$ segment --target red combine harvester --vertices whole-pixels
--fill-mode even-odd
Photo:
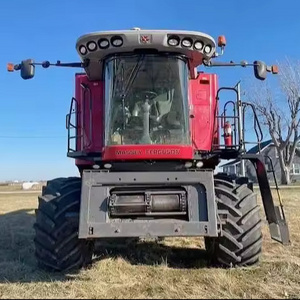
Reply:
[[[35,66],[40,65],[46,69],[50,66],[82,68],[85,72],[75,74],[75,94],[65,121],[68,131],[68,157],[74,158],[80,173],[80,177],[60,178],[48,181],[39,198],[39,206],[36,212],[35,235],[36,257],[40,266],[47,269],[62,271],[85,266],[91,262],[95,243],[117,238],[121,241],[128,238],[203,236],[211,261],[225,267],[250,265],[259,262],[262,246],[262,238],[260,210],[252,184],[245,176],[241,177],[215,172],[222,159],[251,160],[256,171],[264,209],[272,239],[289,245],[289,233],[282,206],[275,206],[268,179],[263,156],[246,153],[244,137],[245,109],[250,108],[253,114],[258,147],[262,138],[254,106],[240,100],[239,86],[218,88],[218,75],[198,71],[198,66],[253,66],[256,79],[265,80],[267,72],[278,73],[277,66],[268,66],[262,61],[234,63],[223,63],[212,60],[222,54],[226,43],[224,35],[218,38],[218,45],[211,36],[200,32],[165,30],[142,30],[135,28],[131,30],[90,33],[79,38],[76,45],[81,62],[72,63],[50,62],[37,63],[29,58],[16,65],[8,64],[8,71],[20,70],[23,80],[34,77]],[[220,95],[224,90],[233,92],[235,101],[228,101],[220,113]],[[222,52],[217,54],[217,45]],[[228,115],[229,105],[232,113]]]

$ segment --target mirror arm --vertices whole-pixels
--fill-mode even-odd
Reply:
[[[228,62],[215,62],[211,61],[203,60],[203,64],[208,67],[212,67],[233,66],[242,66],[240,67],[254,66],[258,64],[250,63],[249,63],[245,61],[241,61],[240,63],[236,63],[232,61]],[[271,72],[271,67],[269,67],[268,68]]]
[[[84,68],[88,67],[90,61],[88,60],[90,59],[86,59],[82,62],[68,63],[61,63],[61,61],[57,61],[56,63],[50,63],[49,61],[45,61],[41,63],[35,63],[37,62],[31,63],[31,65],[36,66],[42,66],[43,68],[47,68],[51,66],[62,67],[71,67],[80,68]],[[21,64],[17,64],[13,66],[13,69],[16,71],[21,70]]]
[[[21,70],[21,64],[18,64],[14,65],[14,70],[16,71]]]
[[[232,61],[228,62],[216,62],[209,60],[207,60],[203,59],[203,65],[205,65],[207,67],[223,67],[239,66],[243,67],[252,66],[259,66],[260,64],[259,62],[249,63],[246,61],[241,61],[240,63],[236,63]],[[265,65],[266,71],[271,73],[276,74],[278,73],[278,67],[273,65],[274,66],[271,66]]]
[[[62,67],[69,67],[82,68],[86,68],[89,64],[89,59],[85,59],[83,62],[67,63],[60,63],[62,62],[58,60],[56,63],[50,63],[49,61],[45,61],[41,63],[33,63],[33,65],[39,65],[43,67],[43,68],[47,68],[51,66]]]

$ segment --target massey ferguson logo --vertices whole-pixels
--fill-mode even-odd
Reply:
[[[138,150],[132,149],[134,150],[117,150],[116,149],[115,154],[119,156],[120,155],[180,155],[180,149],[147,149],[143,151],[142,150]]]
[[[140,42],[144,44],[150,44],[151,42],[151,35],[141,35],[140,38]]]

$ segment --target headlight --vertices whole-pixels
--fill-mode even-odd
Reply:
[[[106,39],[100,39],[98,42],[99,47],[102,49],[108,48],[109,46],[109,41]]]
[[[211,52],[212,48],[210,45],[206,45],[204,49],[204,51],[207,55],[208,54]]]
[[[173,36],[168,39],[168,44],[171,46],[178,46],[180,41],[179,37],[175,36]]]
[[[194,45],[194,48],[197,50],[201,50],[203,47],[203,43],[200,41],[196,41]]]
[[[186,168],[189,168],[193,166],[193,163],[191,162],[186,162],[185,165]]]
[[[95,51],[97,48],[97,44],[93,41],[89,42],[88,41],[87,46],[88,50],[93,51]]]
[[[185,47],[191,47],[192,45],[192,40],[190,39],[183,39],[182,41],[182,45]]]
[[[87,54],[87,48],[85,46],[81,45],[79,48],[79,52],[83,55]]]
[[[119,47],[123,45],[123,41],[121,37],[115,36],[117,37],[113,37],[111,40],[112,45],[116,47]]]

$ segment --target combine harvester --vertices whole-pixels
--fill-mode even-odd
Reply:
[[[16,65],[8,63],[8,71],[20,70],[22,79],[34,78],[35,66],[40,65],[46,69],[50,66],[83,68],[84,72],[75,74],[75,96],[71,102],[70,111],[65,118],[68,132],[68,157],[74,158],[80,177],[59,178],[48,181],[43,190],[36,213],[35,238],[36,257],[40,266],[49,270],[62,271],[81,268],[91,263],[96,239],[100,242],[118,238],[122,241],[127,238],[196,237],[203,236],[211,261],[225,267],[251,265],[258,262],[262,249],[262,236],[260,210],[252,184],[247,178],[214,173],[221,160],[235,159],[250,160],[256,169],[264,210],[272,239],[289,245],[289,233],[282,206],[275,206],[268,179],[263,156],[246,153],[243,127],[246,108],[250,108],[253,113],[258,146],[262,140],[254,106],[240,100],[240,86],[219,88],[217,75],[198,71],[198,66],[253,66],[255,78],[265,81],[267,72],[277,74],[277,66],[267,66],[264,62],[256,61],[250,64],[244,61],[240,63],[213,61],[223,52],[226,42],[224,36],[219,36],[218,45],[211,36],[200,32],[165,30],[133,30],[99,32],[87,34],[78,39],[76,46],[81,61],[73,63],[50,62],[36,63],[31,58]],[[221,112],[219,98],[223,91],[233,92],[235,100],[227,102]],[[222,50],[217,54],[217,46]],[[228,115],[229,105],[232,113]]]

